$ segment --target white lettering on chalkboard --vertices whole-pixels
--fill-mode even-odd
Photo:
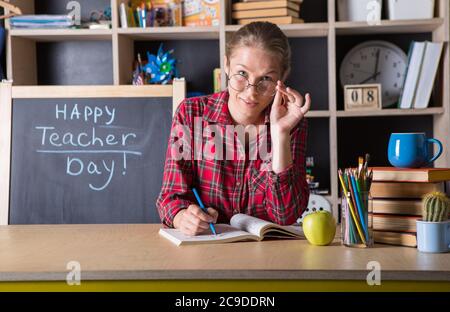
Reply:
[[[40,147],[35,151],[38,153],[49,154],[63,154],[66,158],[66,167],[65,173],[69,176],[75,177],[85,175],[92,177],[98,176],[104,178],[104,183],[97,185],[88,182],[88,187],[94,191],[101,191],[107,188],[114,176],[117,162],[111,158],[111,155],[122,155],[122,175],[126,175],[128,156],[142,156],[141,151],[133,151],[129,147],[138,136],[133,132],[97,134],[97,128],[106,129],[106,130],[113,129],[117,131],[120,127],[112,125],[115,120],[116,112],[116,108],[110,108],[106,105],[102,107],[85,105],[84,108],[77,104],[70,105],[66,104],[60,105],[55,105],[55,116],[56,120],[72,122],[85,123],[89,129],[76,133],[68,131],[62,131],[54,125],[44,125],[34,126],[40,137]],[[94,155],[110,155],[108,159],[90,158]],[[114,147],[114,149],[108,149],[108,147]]]
[[[83,119],[86,123],[92,120],[94,124],[99,123],[99,119],[105,114],[105,118],[108,118],[108,120],[104,122],[107,126],[113,123],[115,118],[115,107],[111,111],[107,105],[102,108],[97,106],[91,107],[87,105],[84,108],[81,112],[78,108],[78,104],[74,104],[72,108],[69,108],[69,115],[68,110],[67,104],[62,105],[62,107],[57,104],[55,109],[56,115],[56,119],[71,120],[78,120]]]
[[[89,133],[83,132],[76,134],[69,132],[60,133],[57,129],[56,131],[54,126],[36,126],[35,129],[40,131],[41,143],[42,146],[49,145],[57,147],[66,146],[79,147],[100,146],[98,147],[109,146],[113,146],[119,144],[118,140],[114,134],[108,134],[103,137],[98,136],[96,133],[97,131],[95,127],[92,127]],[[127,146],[127,141],[131,138],[137,138],[135,133],[130,132],[121,134],[120,138],[120,146]]]

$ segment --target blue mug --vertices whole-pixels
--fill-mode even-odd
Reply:
[[[425,133],[392,133],[389,140],[388,151],[388,159],[392,166],[403,168],[417,168],[426,166],[436,160],[442,153],[443,149],[442,144],[439,140],[432,138],[427,138]],[[438,152],[432,157],[430,157],[428,145],[431,143],[435,143],[438,147]]]
[[[422,252],[431,253],[441,253],[450,251],[450,222],[449,220],[441,222],[433,222],[417,220],[416,222],[417,228],[417,240],[418,250]]]

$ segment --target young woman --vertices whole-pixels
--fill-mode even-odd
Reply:
[[[310,108],[311,99],[308,93],[304,98],[299,92],[283,84],[290,71],[291,53],[288,40],[281,30],[274,24],[267,22],[255,22],[242,27],[234,35],[227,45],[224,68],[227,76],[228,90],[210,95],[186,99],[179,105],[173,120],[172,131],[167,152],[162,188],[156,204],[162,221],[166,226],[178,228],[185,234],[196,235],[209,230],[209,222],[227,223],[235,213],[243,213],[280,224],[293,224],[307,206],[309,194],[305,171],[305,156],[307,123],[304,117]],[[263,142],[267,144],[268,154],[252,158],[255,143],[259,147]],[[208,212],[204,212],[199,206],[192,191],[195,186]],[[236,135],[239,131],[229,132],[230,126],[234,129],[245,129],[247,136]],[[225,145],[217,144],[219,135],[227,137]],[[230,146],[235,147],[242,157],[237,156],[236,150],[222,151]],[[256,137],[252,139],[250,135],[256,128]],[[215,157],[208,157],[207,152],[213,153]],[[200,147],[193,146],[200,141]]]

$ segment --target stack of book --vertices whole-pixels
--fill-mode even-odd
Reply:
[[[267,21],[276,24],[284,24],[303,23],[304,21],[299,18],[300,7],[303,0],[241,0],[240,2],[234,3],[232,7],[233,11],[232,16],[237,21],[238,25],[242,25],[257,21]]]
[[[427,193],[436,191],[445,192],[445,183],[450,180],[450,168],[431,168],[403,169],[391,167],[373,167],[373,180],[370,191],[373,199],[373,233],[375,242],[397,245],[415,247],[417,246],[416,233],[416,220],[422,219],[422,197]]]

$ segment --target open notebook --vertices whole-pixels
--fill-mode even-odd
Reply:
[[[179,229],[172,229],[164,228],[160,229],[159,234],[172,242],[178,246],[183,245],[188,245],[214,243],[226,243],[231,242],[252,240],[259,241],[265,238],[305,238],[301,227],[292,225],[290,226],[283,226],[243,214],[235,214],[230,221],[230,225],[226,224],[215,224],[217,235],[213,235],[209,230],[206,232],[196,236],[191,236],[183,234]]]

